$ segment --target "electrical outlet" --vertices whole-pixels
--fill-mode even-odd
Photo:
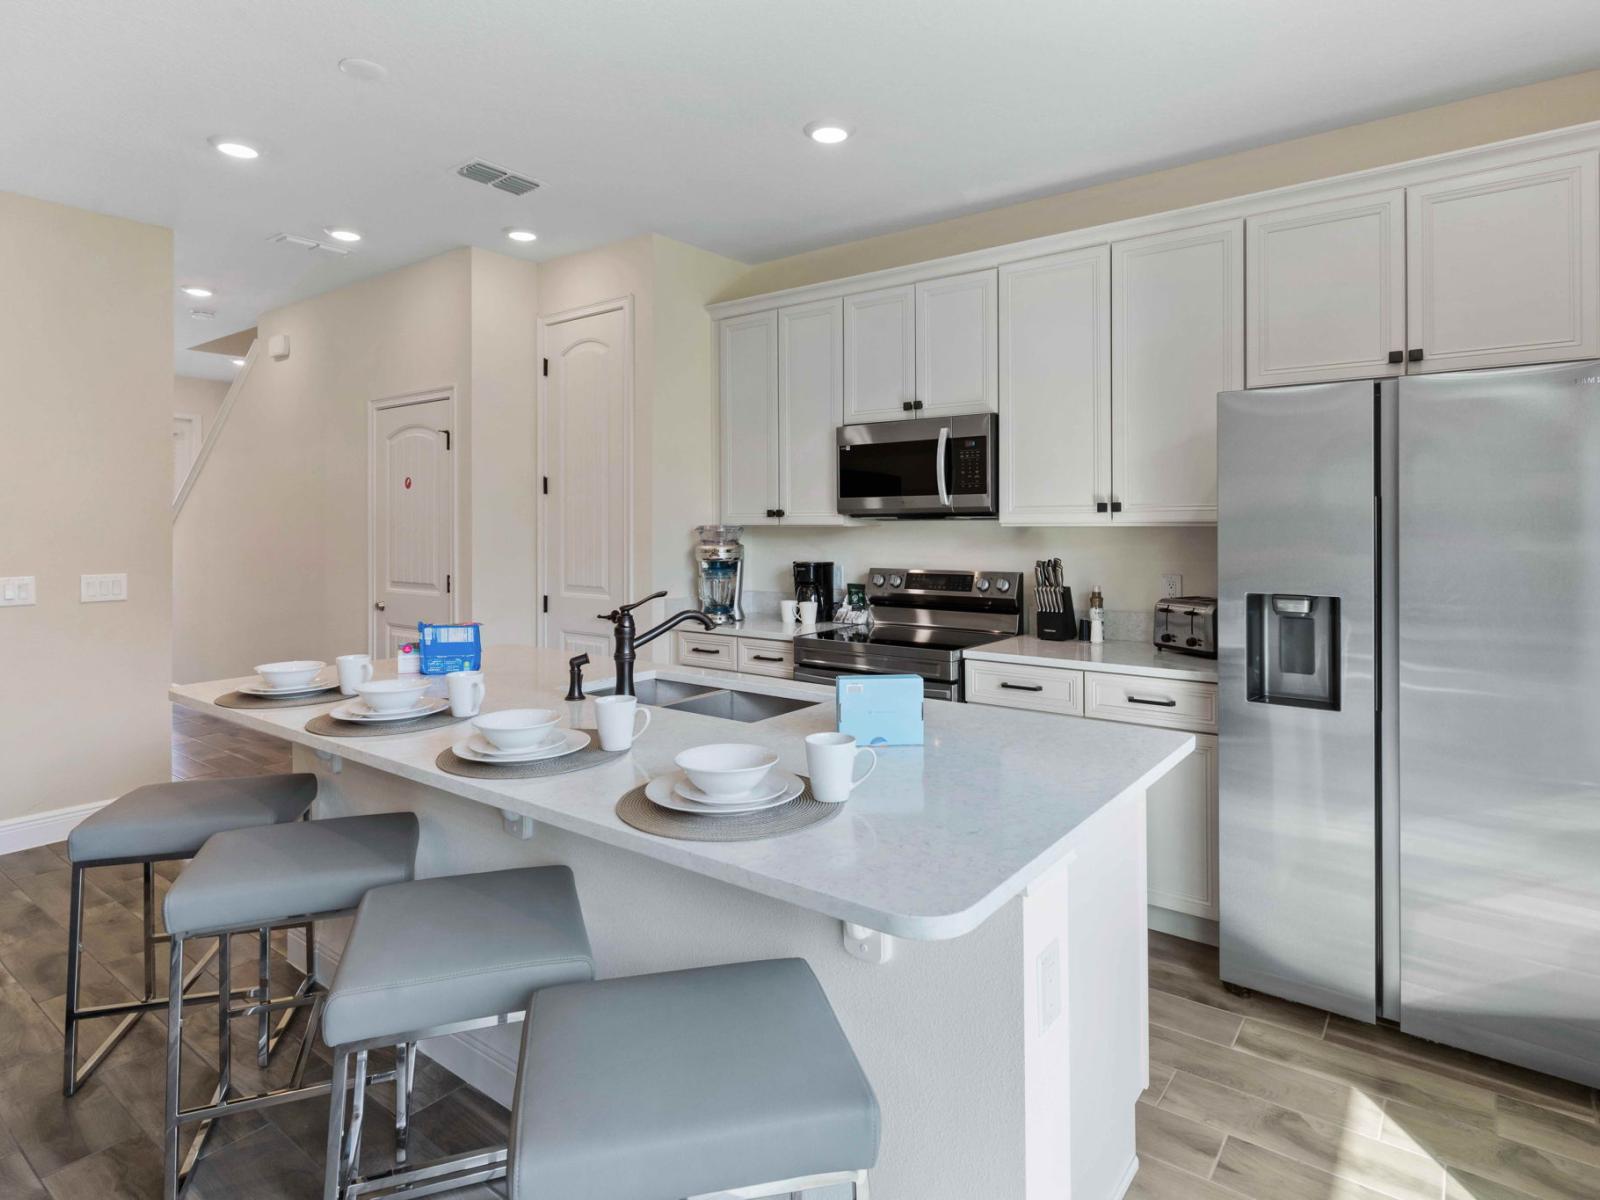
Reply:
[[[80,575],[80,601],[84,603],[119,602],[128,600],[128,582],[126,573]]]
[[[1053,939],[1038,956],[1039,1017],[1040,1033],[1047,1032],[1060,1017],[1062,1004],[1060,950],[1059,941]]]
[[[1182,591],[1182,575],[1177,573],[1166,573],[1161,576],[1164,599],[1178,597]]]
[[[31,606],[36,604],[36,582],[33,576],[0,578],[0,607],[9,606]]]

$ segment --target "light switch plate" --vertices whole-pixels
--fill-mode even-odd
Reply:
[[[1163,598],[1173,598],[1181,595],[1182,583],[1182,575],[1177,573],[1165,573],[1162,578]]]
[[[0,577],[0,607],[21,606],[31,606],[36,604],[36,581],[34,576]]]
[[[80,599],[82,603],[120,602],[128,600],[128,582],[126,573],[80,575]]]

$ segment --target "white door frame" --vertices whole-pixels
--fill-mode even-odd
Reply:
[[[188,467],[182,480],[175,483],[174,492],[174,502],[187,484],[189,476],[193,474],[200,457],[200,452],[204,442],[203,418],[200,414],[189,412],[173,412],[174,421],[185,423],[189,428],[187,436],[190,451]]]
[[[366,574],[366,595],[365,618],[368,629],[368,653],[375,658],[381,654],[372,617],[376,600],[372,571],[376,554],[375,528],[377,493],[376,464],[374,446],[379,412],[389,409],[442,400],[448,403],[451,448],[448,458],[453,519],[451,563],[450,620],[454,622],[460,619],[460,597],[463,591],[460,563],[463,517],[457,455],[460,448],[459,412],[453,384],[414,392],[369,400],[367,412],[366,450],[367,466]]]
[[[634,392],[634,301],[630,294],[554,314],[538,316],[536,323],[536,353],[539,360],[536,470],[541,480],[547,477],[546,436],[548,408],[548,376],[541,367],[548,356],[548,331],[552,326],[613,311],[621,311],[624,319],[624,352],[623,375],[624,423],[623,509],[626,546],[623,591],[629,597],[633,595],[635,566],[634,477],[635,452],[634,437],[635,407]],[[537,506],[536,602],[540,609],[537,615],[537,645],[548,646],[547,613],[543,611],[542,597],[548,595],[548,499],[541,486],[536,494]]]

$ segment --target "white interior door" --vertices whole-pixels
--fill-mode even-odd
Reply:
[[[597,616],[629,601],[630,473],[628,432],[631,361],[628,313],[620,307],[547,324],[545,335],[548,371],[545,383],[541,454],[549,491],[544,498],[542,547],[545,609],[541,634],[542,644],[605,662],[612,650],[612,626]]]
[[[453,566],[455,515],[455,485],[452,446],[452,402],[440,397],[421,401],[376,407],[372,420],[371,473],[371,555],[373,603],[370,644],[374,656],[394,657],[401,645],[416,640],[419,622],[441,623],[453,620]]]
[[[196,414],[174,414],[172,428],[173,476],[173,494],[175,499],[185,483],[197,457],[201,443],[201,417]]]

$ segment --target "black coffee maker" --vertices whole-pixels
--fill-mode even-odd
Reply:
[[[817,603],[817,622],[829,622],[833,619],[836,603],[836,568],[833,562],[796,561],[793,565],[796,602],[813,601]]]

